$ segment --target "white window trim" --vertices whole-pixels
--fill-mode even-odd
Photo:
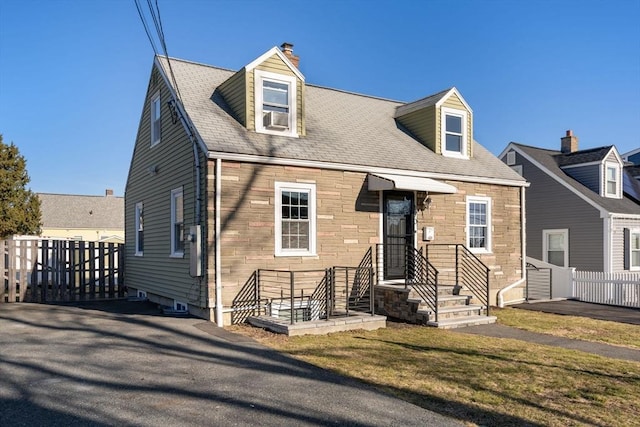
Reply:
[[[491,201],[491,197],[479,196],[466,196],[466,247],[472,252],[481,254],[492,253],[492,222]],[[487,226],[486,244],[485,248],[471,248],[470,241],[470,225],[469,205],[472,203],[484,203],[487,207],[486,213],[487,217]]]
[[[183,189],[184,188],[180,187],[171,191],[171,217],[170,221],[171,225],[170,236],[171,239],[170,244],[171,251],[170,256],[173,257],[181,258],[185,255],[183,250],[178,250],[175,246],[175,228],[176,200],[177,197],[182,197],[183,203],[182,210],[183,208],[183,228],[184,226],[184,198]]]
[[[640,228],[631,228],[630,230],[629,228],[628,240],[629,238],[628,245],[628,261],[629,271],[640,271],[640,265],[636,266],[635,267],[632,263],[633,258],[632,257],[633,249],[632,251],[631,243],[633,239],[633,235],[636,234],[640,234]]]
[[[297,81],[295,77],[255,69],[254,74],[255,123],[256,132],[275,135],[283,135],[287,136],[298,137],[297,128]],[[289,125],[288,129],[279,130],[266,128],[264,125],[263,112],[263,80],[270,80],[275,82],[288,84],[289,88]]]
[[[548,256],[548,236],[551,234],[563,234],[564,238],[565,245],[564,252],[564,265],[560,267],[569,267],[569,229],[544,229],[542,232],[542,245],[543,251],[542,255],[543,257],[543,261],[549,263]]]
[[[317,256],[316,249],[316,185],[312,183],[299,183],[275,182],[275,240],[275,256]],[[304,190],[309,191],[309,251],[284,249],[282,247],[282,202],[281,191],[297,191]]]
[[[620,194],[621,182],[621,177],[620,168],[619,164],[610,162],[605,162],[603,168],[604,178],[602,181],[603,188],[602,193],[605,197],[612,198],[621,198]],[[616,173],[616,189],[615,193],[610,193],[608,190],[608,171],[609,167],[615,169]]]
[[[161,139],[161,130],[158,135],[155,135],[154,129],[154,125],[155,107],[154,107],[157,101],[159,110],[159,116],[158,120],[161,122],[162,121],[161,106],[160,92],[158,91],[152,96],[150,106],[150,131],[151,147],[152,147],[160,143]]]
[[[442,107],[441,110],[440,122],[441,134],[441,151],[443,156],[468,159],[468,115],[466,111],[446,107]],[[446,115],[458,116],[462,118],[462,133],[461,152],[446,150]]]
[[[134,220],[135,226],[135,251],[134,256],[143,256],[143,249],[141,252],[139,249],[140,245],[139,238],[140,216],[144,215],[143,202],[138,202],[135,206],[135,216]],[[144,227],[143,229],[143,237],[144,235]],[[143,221],[143,228],[144,226],[144,219]],[[143,239],[144,241],[144,236]]]

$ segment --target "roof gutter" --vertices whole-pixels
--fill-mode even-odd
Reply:
[[[523,187],[527,187],[531,184],[524,180],[515,180],[500,178],[483,177],[415,171],[378,167],[370,167],[350,164],[323,162],[311,160],[304,160],[285,158],[279,158],[257,155],[209,151],[208,155],[210,159],[219,159],[231,161],[277,165],[293,166],[333,170],[379,174],[391,174],[429,178],[444,180],[453,180],[463,182],[468,182]]]

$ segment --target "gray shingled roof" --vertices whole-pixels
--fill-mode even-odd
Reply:
[[[577,192],[585,196],[610,213],[627,214],[640,214],[640,206],[628,198],[618,199],[603,197],[593,191],[565,173],[559,166],[559,161],[564,155],[559,151],[533,147],[512,142],[512,144],[539,163],[552,173],[569,185]]]
[[[604,160],[612,148],[614,146],[607,146],[605,147],[601,147],[590,149],[577,151],[569,153],[563,153],[559,152],[556,154],[558,165],[562,167],[572,165],[594,162],[598,162]]]
[[[44,228],[75,228],[98,229],[124,229],[124,198],[116,196],[99,196],[37,193],[41,203],[42,221]]]
[[[456,175],[469,178],[476,177],[492,178],[511,181],[520,186],[525,180],[477,143],[474,141],[474,157],[468,160],[445,157],[434,153],[401,128],[394,119],[396,107],[404,103],[315,86],[307,84],[305,90],[306,136],[299,138],[269,135],[249,131],[230,115],[228,106],[215,90],[220,84],[233,75],[233,71],[172,58],[171,63],[187,113],[209,151],[264,156],[288,159],[348,164],[356,166],[388,168],[402,170]],[[166,59],[158,57],[168,76]]]

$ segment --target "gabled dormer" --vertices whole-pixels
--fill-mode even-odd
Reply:
[[[567,130],[565,137],[561,138],[561,153],[557,157],[558,166],[568,175],[575,179],[602,197],[618,199],[623,199],[623,161],[615,146],[608,146],[585,150],[578,150],[578,139],[571,130]]]
[[[244,67],[219,86],[218,90],[231,109],[236,119],[249,130],[261,133],[293,137],[305,136],[304,91],[304,77],[297,67],[298,57],[294,55],[292,49],[293,45],[285,43],[280,48],[274,47]]]
[[[468,159],[473,156],[473,114],[471,109],[457,89],[454,87],[422,99],[397,107],[395,117],[397,121],[409,131],[426,146],[436,153],[449,157]]]

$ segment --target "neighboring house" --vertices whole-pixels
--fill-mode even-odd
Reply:
[[[124,243],[124,197],[114,196],[112,190],[107,189],[104,196],[38,193],[41,204],[42,221],[41,234],[42,238],[80,240],[102,242]]]
[[[499,157],[507,164],[523,176],[531,185],[526,194],[526,250],[527,256],[557,265],[587,271],[616,272],[640,270],[640,205],[634,195],[638,188],[636,183],[630,182],[625,172],[625,163],[614,145],[583,150],[578,150],[578,139],[571,131],[567,131],[566,136],[561,138],[561,150],[542,149],[512,142],[504,150]]]
[[[635,149],[621,155],[622,159],[627,162],[629,162],[634,165],[636,166],[640,166],[640,148]]]
[[[473,140],[473,111],[455,87],[409,104],[307,84],[289,44],[273,48],[237,72],[178,59],[156,57],[153,64],[129,172],[125,195],[127,287],[133,295],[136,291],[153,301],[215,321],[220,326],[230,324],[241,291],[259,269],[296,271],[360,265],[371,252],[378,285],[409,282],[405,253],[411,258],[426,244],[463,244],[490,268],[488,276],[492,304],[499,290],[523,280],[522,216],[525,180]]]

